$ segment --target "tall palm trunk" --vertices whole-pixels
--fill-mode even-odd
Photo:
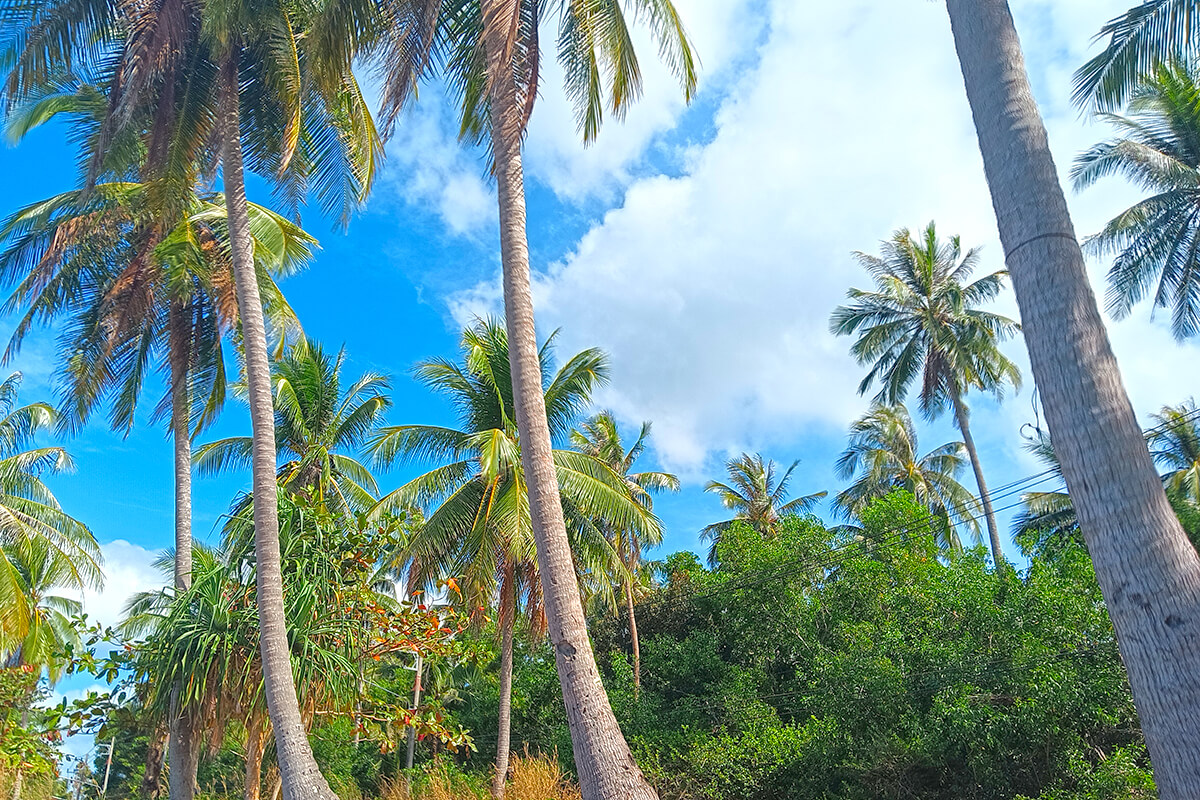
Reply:
[[[962,435],[972,467],[984,512],[994,564],[998,570],[1004,568],[1007,562],[1003,554],[1001,540],[993,506],[985,481],[979,456],[969,426],[969,412],[958,391],[953,391],[952,398],[956,422]]]
[[[191,585],[192,562],[191,465],[189,374],[189,335],[185,328],[184,311],[177,302],[171,302],[168,311],[168,359],[170,370],[171,421],[174,457],[175,547],[174,586],[178,594],[185,592]],[[167,774],[170,800],[191,800],[195,796],[200,743],[193,722],[180,706],[180,689],[177,684],[171,691],[168,716],[168,757],[171,768]]]
[[[1039,387],[1053,441],[1114,626],[1163,800],[1193,800],[1200,796],[1200,761],[1195,750],[1200,739],[1200,557],[1184,534],[1167,501],[1126,394],[1091,288],[1039,113],[1028,82],[1017,33],[1006,0],[946,0],[1007,261],[1020,309],[1035,381]]]
[[[572,738],[573,752],[583,800],[640,800],[657,797],[635,763],[612,710],[598,672],[586,625],[564,522],[545,407],[532,304],[521,154],[522,124],[507,44],[508,27],[504,0],[482,0],[490,88],[492,137],[498,195],[505,309],[517,421],[548,626]]]
[[[634,599],[632,582],[627,582],[625,588],[626,599],[631,639],[633,662],[634,696],[636,700],[640,693],[640,652],[639,639],[635,615]]]
[[[496,762],[491,791],[495,800],[503,800],[509,766],[511,742],[511,704],[513,669],[513,654],[516,607],[515,579],[510,558],[506,567],[501,590],[501,605],[499,613],[501,631],[500,686]]]
[[[284,606],[277,508],[276,457],[273,405],[263,309],[254,263],[242,161],[239,115],[238,45],[234,44],[222,65],[222,93],[223,175],[233,267],[243,339],[246,383],[252,424],[252,482],[260,642],[265,696],[275,736],[277,757],[285,800],[337,800],[315,762],[300,713],[289,650]]]

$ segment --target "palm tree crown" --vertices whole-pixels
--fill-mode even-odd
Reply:
[[[744,522],[766,538],[777,534],[779,520],[786,516],[808,512],[828,493],[824,490],[787,501],[790,478],[800,460],[793,461],[780,477],[776,475],[776,462],[766,459],[760,454],[744,453],[725,462],[730,484],[711,480],[705,487],[705,491],[717,494],[725,508],[736,512],[732,519],[711,524],[702,529],[701,537],[710,541],[709,563],[716,564],[718,543],[721,535],[737,522]]]
[[[507,564],[520,565],[532,580],[527,590],[536,595],[536,560],[516,426],[511,416],[513,407],[506,334],[498,323],[487,320],[464,331],[462,364],[439,358],[421,363],[414,369],[419,381],[451,400],[463,425],[461,429],[419,425],[386,426],[371,436],[368,446],[378,463],[386,465],[417,459],[436,459],[446,462],[381,498],[376,512],[419,505],[434,508],[409,545],[409,552],[424,580],[447,574],[465,576],[464,591],[478,600],[491,602],[498,572]],[[612,569],[613,551],[594,521],[602,520],[652,538],[661,536],[661,527],[648,508],[633,500],[624,477],[593,455],[567,450],[553,451],[563,503],[580,569]],[[549,426],[563,440],[569,435],[572,423],[593,392],[608,376],[607,357],[594,348],[571,357],[555,374],[550,372],[553,336],[540,350],[546,374],[554,376],[546,382],[545,395]]]
[[[901,403],[918,379],[921,412],[933,416],[939,413],[959,394],[975,389],[1001,394],[1006,383],[1020,386],[1019,369],[999,351],[997,344],[1018,332],[1017,322],[977,307],[999,295],[1006,272],[997,271],[967,284],[980,259],[977,248],[964,252],[958,236],[940,242],[932,222],[917,236],[903,228],[882,244],[882,255],[854,254],[875,282],[875,290],[850,289],[847,296],[853,303],[835,309],[829,326],[836,335],[858,335],[850,351],[859,363],[871,367],[858,389],[864,395],[876,381],[881,386],[874,399],[885,404]]]
[[[326,503],[335,512],[366,511],[375,505],[379,488],[369,469],[356,458],[357,453],[378,428],[384,412],[391,406],[389,379],[376,373],[365,373],[348,386],[343,386],[341,373],[346,357],[344,348],[332,356],[318,343],[310,339],[295,344],[273,367],[277,449],[284,459],[277,472],[280,486],[293,493],[310,496],[313,501]],[[252,449],[252,437],[229,437],[200,446],[194,459],[202,474],[217,474],[225,470],[249,467]]]
[[[849,444],[837,461],[837,470],[841,478],[854,478],[852,485],[838,495],[835,504],[845,516],[856,516],[870,503],[896,489],[905,489],[944,523],[936,533],[943,547],[959,549],[961,544],[957,531],[959,525],[965,525],[975,540],[980,540],[979,503],[957,480],[967,461],[963,442],[950,442],[921,456],[915,427],[907,409],[901,404],[890,406],[877,404],[852,425]]]
[[[1086,188],[1104,177],[1119,173],[1151,195],[1113,218],[1101,231],[1087,240],[1085,246],[1096,254],[1116,256],[1108,274],[1108,310],[1118,319],[1126,317],[1136,303],[1149,296],[1154,308],[1171,308],[1171,329],[1178,340],[1200,332],[1200,280],[1195,276],[1200,264],[1196,246],[1200,231],[1200,71],[1196,67],[1176,64],[1159,67],[1133,94],[1128,116],[1103,115],[1119,132],[1117,137],[1095,145],[1077,158],[1071,173],[1076,190]]]
[[[1195,0],[1144,0],[1129,10],[1106,23],[1097,36],[1098,40],[1109,39],[1105,48],[1075,73],[1073,99],[1077,105],[1100,111],[1109,111],[1124,105],[1146,75],[1151,74],[1163,64],[1184,59],[1194,54],[1195,43],[1200,37],[1200,3]]]
[[[0,384],[0,560],[0,652],[7,653],[39,624],[39,598],[49,588],[42,579],[51,574],[56,585],[79,590],[102,585],[101,551],[90,529],[64,511],[41,477],[70,469],[73,463],[64,448],[56,446],[34,447],[35,435],[54,426],[59,418],[53,408],[43,403],[17,405],[21,373],[14,373]]]
[[[1152,415],[1155,425],[1149,430],[1148,441],[1152,457],[1159,466],[1166,469],[1163,478],[1167,494],[1195,505],[1200,505],[1200,431],[1197,427],[1197,419],[1200,415],[1200,410],[1194,400],[1189,400],[1177,406],[1165,406],[1158,414]]]

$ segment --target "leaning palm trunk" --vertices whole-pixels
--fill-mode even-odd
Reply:
[[[501,590],[501,605],[499,616],[502,633],[500,666],[499,705],[496,762],[491,791],[495,800],[503,800],[509,766],[511,743],[511,704],[513,669],[513,655],[516,606],[515,582],[510,563],[506,569]]]
[[[994,564],[999,571],[1007,564],[1003,554],[1001,540],[991,499],[985,482],[980,459],[969,426],[968,411],[959,393],[955,391],[952,396],[956,422],[960,430],[972,467],[985,517]]]
[[[174,302],[168,309],[171,419],[174,454],[175,536],[174,586],[178,595],[182,595],[190,587],[192,567],[191,510],[191,444],[190,440],[189,361],[182,309]],[[200,742],[191,719],[180,705],[180,688],[177,683],[171,690],[168,714],[168,746],[171,768],[168,773],[169,800],[192,800],[196,792]]]
[[[252,424],[252,486],[260,645],[265,696],[275,736],[277,757],[285,800],[336,800],[314,759],[299,708],[289,650],[284,606],[278,522],[274,414],[263,307],[257,281],[243,173],[239,117],[238,45],[234,44],[222,65],[222,98],[223,170],[232,261],[243,338],[246,384]]]
[[[1041,119],[1029,85],[1013,20],[1006,0],[946,0],[1006,257],[1020,308],[1034,376],[1041,393],[1053,441],[1114,627],[1163,800],[1193,800],[1200,796],[1200,760],[1195,753],[1200,737],[1200,556],[1187,539],[1169,505],[1128,401],[1090,285]]]
[[[573,752],[583,800],[638,800],[657,797],[638,769],[613,713],[599,675],[586,626],[564,522],[545,407],[532,304],[524,190],[521,157],[522,121],[516,101],[515,81],[506,54],[507,27],[497,23],[505,18],[502,0],[482,0],[490,86],[492,137],[498,195],[505,309],[514,396],[523,467],[527,481],[533,533],[536,544],[545,611],[572,738]]]

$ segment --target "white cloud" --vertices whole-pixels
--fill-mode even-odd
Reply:
[[[542,88],[530,125],[525,160],[530,176],[548,185],[559,197],[574,202],[597,196],[613,199],[613,192],[630,182],[632,168],[641,161],[656,137],[674,127],[686,109],[679,82],[657,58],[657,48],[645,26],[637,23],[632,32],[643,77],[643,95],[629,109],[624,122],[607,118],[595,142],[584,149],[571,104],[562,89],[563,71],[554,56],[553,44],[544,48]],[[733,77],[732,69],[760,33],[764,20],[761,0],[678,0],[676,4],[685,25],[700,65],[699,96],[718,96]],[[551,27],[542,32],[543,42],[553,43],[555,31]]]
[[[449,105],[439,99],[437,87],[430,87],[431,101],[413,104],[398,123],[395,134],[387,146],[387,166],[382,180],[384,192],[389,191],[410,204],[430,205],[435,208],[446,226],[455,235],[476,233],[496,217],[495,204],[492,191],[485,181],[485,165],[457,142]]]
[[[135,593],[160,589],[165,583],[164,575],[152,565],[159,554],[124,540],[115,540],[101,545],[104,561],[105,585],[101,591],[86,591],[83,596],[84,609],[90,621],[113,627],[121,620],[125,606]]]
[[[642,178],[631,183],[622,203],[599,220],[566,258],[535,279],[542,331],[564,325],[563,349],[600,344],[614,357],[613,387],[603,400],[628,421],[654,419],[658,452],[668,466],[694,471],[716,452],[838,431],[863,407],[855,392],[861,371],[827,331],[828,315],[849,286],[867,281],[848,254],[854,249],[871,250],[895,228],[937,220],[941,230],[985,247],[984,268],[1002,268],[1000,246],[944,8],[935,3],[883,3],[861,0],[816,5],[777,0],[769,4],[767,30],[752,68],[741,71],[715,117],[716,136],[708,144],[692,148],[683,176]],[[1104,21],[1127,7],[1127,0],[1029,0],[1014,3],[1035,85],[1063,172],[1078,151],[1108,133],[1083,121],[1069,103],[1070,74],[1084,59],[1091,37]],[[1141,412],[1192,393],[1195,347],[1178,347],[1144,309],[1113,328],[1113,338],[1135,401]],[[1081,233],[1092,231],[1136,195],[1115,181],[1072,200]],[[451,299],[456,314],[495,302],[495,286],[489,284]],[[1002,420],[1007,437],[1030,416],[1027,402],[1014,402]]]

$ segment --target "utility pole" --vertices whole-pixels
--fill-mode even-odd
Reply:
[[[423,658],[419,652],[416,656],[415,669],[414,692],[412,706],[414,712],[419,707],[422,684]],[[406,780],[411,787],[411,770],[413,765],[415,746],[415,726],[410,724],[408,732],[406,763]]]
[[[109,745],[105,771],[103,782],[100,792],[100,797],[104,798],[106,794],[111,768],[116,736],[115,735]]]

